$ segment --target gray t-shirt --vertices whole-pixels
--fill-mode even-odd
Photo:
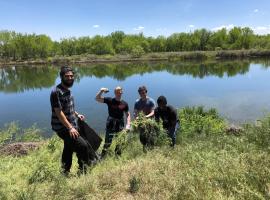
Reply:
[[[134,107],[134,110],[137,110],[138,112],[142,112],[146,115],[148,115],[155,107],[155,102],[152,98],[148,97],[147,96],[146,100],[142,100],[141,98],[136,100]]]

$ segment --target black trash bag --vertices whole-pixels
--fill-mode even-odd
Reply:
[[[100,145],[102,141],[101,137],[89,126],[86,122],[79,119],[78,120],[79,132],[82,137],[87,140],[91,147],[94,151],[97,151],[100,146]]]

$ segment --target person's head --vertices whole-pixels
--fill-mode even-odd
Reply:
[[[121,96],[123,92],[123,89],[119,86],[117,86],[114,90],[115,97],[121,99]]]
[[[166,107],[167,103],[166,97],[164,96],[159,96],[157,100],[158,107],[161,109],[164,109]]]
[[[72,68],[67,66],[63,66],[62,68],[61,66],[60,75],[61,81],[64,86],[68,88],[72,87],[72,86],[74,82],[74,72]]]
[[[138,92],[141,98],[146,98],[147,94],[147,88],[145,86],[141,86],[138,88]]]

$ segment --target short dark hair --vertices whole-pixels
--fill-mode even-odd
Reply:
[[[62,66],[60,72],[60,77],[62,78],[66,73],[70,71],[74,74],[74,72],[72,68],[68,66]]]
[[[145,91],[147,94],[147,90],[146,86],[140,86],[138,89],[139,94],[141,91]]]
[[[160,105],[160,104],[165,105],[167,105],[167,101],[165,96],[159,96],[157,100],[157,104]]]

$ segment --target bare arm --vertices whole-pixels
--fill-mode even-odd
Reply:
[[[130,127],[131,117],[130,116],[130,112],[126,112],[126,122],[127,122],[126,126],[129,127]]]
[[[149,114],[144,117],[149,118],[153,116],[154,116],[154,109],[152,109],[152,110]]]
[[[135,119],[138,117],[138,110],[134,108],[134,110],[133,115]]]
[[[105,92],[109,90],[106,88],[101,88],[97,94],[96,95],[95,99],[97,102],[104,103],[104,97],[102,97],[102,94]]]
[[[67,119],[65,115],[61,109],[59,108],[54,108],[56,114],[61,123],[66,127],[69,131],[70,136],[75,139],[76,138],[80,135],[79,134],[78,132]]]

